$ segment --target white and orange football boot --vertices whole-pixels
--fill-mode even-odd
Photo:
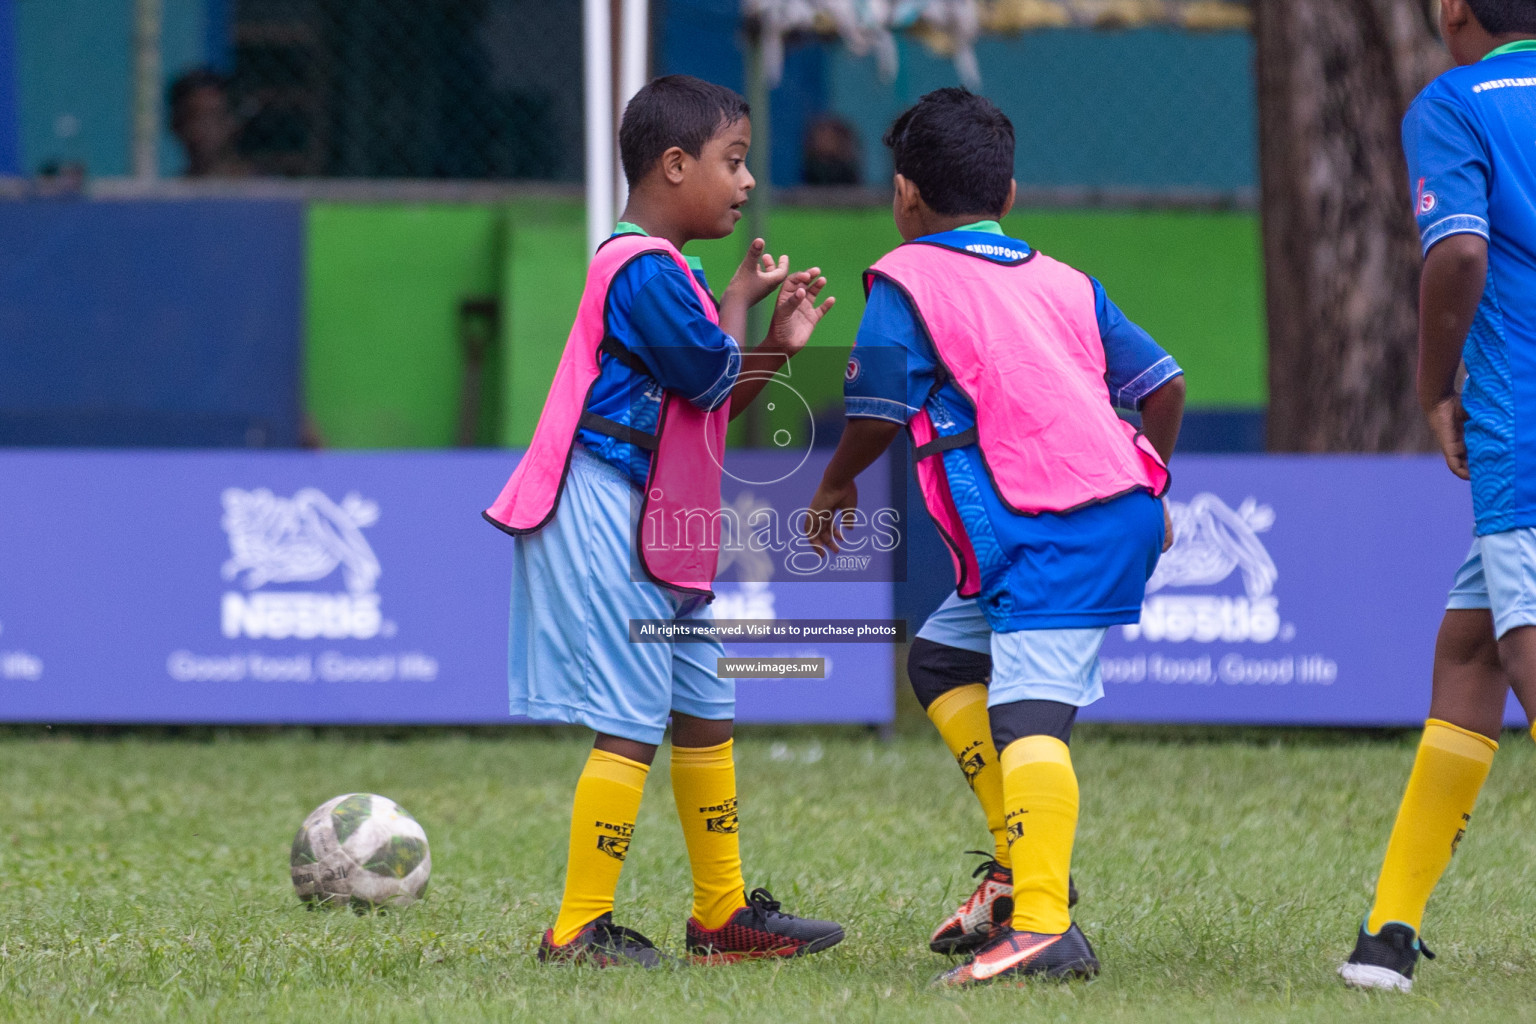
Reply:
[[[1085,936],[1075,923],[1062,934],[1044,934],[1014,930],[1010,927],[976,952],[972,958],[942,975],[937,982],[945,986],[971,986],[1003,980],[1020,981],[1028,977],[1040,977],[1057,980],[1086,979],[1097,975],[1100,966]]]
[[[949,955],[968,953],[984,945],[1008,928],[1013,910],[1013,873],[984,851],[966,851],[986,858],[972,873],[981,879],[975,890],[956,910],[937,927],[930,940],[930,950]],[[1075,886],[1069,878],[1068,908],[1076,905],[1078,896]]]

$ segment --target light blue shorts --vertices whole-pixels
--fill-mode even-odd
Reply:
[[[1474,538],[1468,557],[1457,571],[1446,605],[1448,610],[1469,609],[1490,609],[1493,614],[1496,637],[1500,638],[1514,628],[1536,624],[1536,528],[1522,528]]]
[[[953,590],[946,599],[927,619],[917,633],[917,637],[948,646],[983,654],[991,654],[992,631],[975,598],[963,599]]]
[[[953,592],[920,628],[916,636],[941,644],[992,656],[992,670],[988,686],[988,707],[1026,700],[1046,700],[1082,707],[1103,698],[1099,653],[1107,633],[1107,627],[1038,629],[994,634],[975,599],[963,599]]]
[[[620,472],[577,445],[555,518],[537,533],[515,537],[510,611],[509,688],[511,714],[543,721],[583,724],[601,733],[650,744],[660,743],[671,711],[714,720],[734,718],[735,680],[719,678],[715,668],[724,651],[718,642],[630,643],[630,619],[711,619],[711,611],[699,600],[631,577],[635,490]]]

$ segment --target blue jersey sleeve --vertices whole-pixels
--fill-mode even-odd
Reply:
[[[1488,197],[1491,164],[1486,144],[1467,110],[1450,96],[1425,93],[1410,108],[1403,121],[1403,144],[1407,158],[1423,254],[1445,237],[1467,232],[1489,238]]]
[[[904,424],[920,412],[936,380],[937,360],[925,332],[906,296],[889,281],[876,277],[871,288],[845,378],[845,416],[852,418],[874,418]]]
[[[710,411],[727,400],[741,370],[741,351],[738,343],[709,318],[692,286],[680,268],[668,258],[661,257],[636,259],[622,273],[637,275],[622,340],[661,386],[678,394],[696,406]]]
[[[1125,316],[1112,301],[1099,281],[1090,278],[1094,289],[1097,319],[1106,358],[1106,380],[1113,405],[1131,411],[1139,410],[1146,397],[1183,372],[1178,363],[1159,346],[1145,330]]]

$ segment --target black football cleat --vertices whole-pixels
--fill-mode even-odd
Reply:
[[[1033,976],[1056,980],[1087,979],[1097,975],[1100,966],[1085,936],[1075,923],[1062,934],[1044,934],[1007,929],[968,960],[940,976],[938,984],[951,987],[972,986],[1000,981],[1022,981]]]
[[[549,964],[586,964],[602,968],[624,966],[655,968],[661,966],[665,959],[650,940],[635,930],[614,925],[611,912],[606,912],[588,924],[569,942],[558,945],[554,944],[552,928],[544,932],[537,955],[539,962]]]
[[[981,880],[971,895],[947,918],[937,927],[930,939],[930,949],[935,952],[950,955],[969,953],[991,941],[1009,927],[1013,909],[1013,873],[983,851],[966,851],[986,858],[972,873]],[[1079,896],[1069,877],[1068,908],[1076,905]]]
[[[1347,985],[1356,988],[1410,992],[1413,984],[1413,973],[1420,954],[1431,960],[1435,956],[1422,942],[1411,927],[1401,923],[1390,922],[1383,925],[1377,935],[1371,935],[1362,924],[1355,946],[1346,963],[1340,966],[1338,973]]]
[[[843,940],[844,930],[833,922],[798,917],[781,911],[781,905],[765,888],[757,888],[747,895],[747,905],[738,910],[725,925],[717,929],[706,929],[692,916],[687,920],[686,935],[688,951],[697,960],[707,962],[732,962],[750,958],[804,956],[827,949]]]

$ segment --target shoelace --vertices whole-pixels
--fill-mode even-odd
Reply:
[[[751,891],[747,896],[748,904],[760,918],[766,921],[770,914],[778,916],[789,916],[781,913],[781,905],[766,888],[758,887]]]
[[[1402,931],[1394,931],[1389,941],[1390,945],[1399,950],[1412,949],[1414,940]],[[1436,959],[1436,955],[1431,951],[1423,941],[1422,936],[1417,936],[1417,950],[1428,960]]]
[[[973,872],[972,877],[977,878],[995,871],[1002,871],[1006,870],[991,854],[980,850],[967,850],[966,854],[973,854],[986,858],[976,868]]]
[[[602,940],[607,944],[617,947],[628,945],[651,949],[655,948],[653,942],[640,933],[632,929],[614,924],[610,921],[605,922],[601,921],[597,923],[597,930]]]

